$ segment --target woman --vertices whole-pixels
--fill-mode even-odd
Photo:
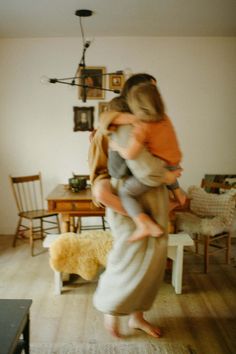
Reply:
[[[154,326],[145,320],[143,316],[143,312],[150,309],[155,298],[163,278],[166,263],[167,249],[168,201],[168,193],[163,181],[166,170],[164,166],[164,162],[153,156],[144,148],[135,160],[130,160],[126,161],[129,169],[134,176],[142,182],[153,187],[153,188],[143,195],[140,200],[146,212],[162,227],[164,232],[160,238],[149,237],[133,243],[127,243],[128,239],[135,229],[135,225],[130,217],[120,214],[108,208],[107,213],[108,221],[110,225],[112,234],[114,238],[113,247],[108,257],[106,269],[99,279],[99,283],[94,296],[94,306],[100,311],[104,313],[104,326],[113,336],[120,337],[118,320],[118,316],[125,315],[130,315],[129,324],[130,327],[140,329],[152,336],[156,337],[160,337],[161,333],[159,328]],[[121,95],[125,98],[131,88],[138,83],[147,81],[155,83],[155,78],[147,74],[136,74],[129,78],[125,84]],[[113,134],[113,139],[121,145],[125,146],[129,137],[131,126],[127,125],[120,126]],[[112,177],[111,182],[114,189],[118,191],[123,182],[124,178],[116,178]]]

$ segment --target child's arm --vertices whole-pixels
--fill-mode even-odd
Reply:
[[[134,124],[138,120],[135,116],[130,113],[113,111],[105,111],[107,112],[103,112],[100,116],[100,122],[99,127],[103,133],[107,135],[108,133],[113,131],[117,129],[119,125]]]
[[[118,152],[124,159],[131,160],[135,159],[138,156],[142,149],[144,145],[146,137],[146,125],[141,122],[134,116],[131,118],[133,121],[132,125],[133,123],[134,129],[133,127],[132,133],[127,146],[123,147],[118,144],[112,140],[111,139],[109,145],[111,149]]]
[[[121,113],[112,120],[112,124],[116,125],[133,124],[137,121],[137,120],[136,116],[130,113],[128,113],[124,112],[126,113]]]

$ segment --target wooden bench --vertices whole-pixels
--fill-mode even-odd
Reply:
[[[184,246],[193,246],[194,244],[193,240],[188,234],[184,233],[180,233],[178,234],[170,234],[168,242],[168,257],[173,261],[172,276],[172,284],[175,290],[176,294],[182,294],[182,280],[183,266],[183,262]],[[63,286],[62,273],[54,270],[54,284],[55,294],[57,295],[61,294],[61,291]],[[50,248],[51,244],[57,239],[59,235],[48,235],[44,240],[43,244],[44,248]]]
[[[30,354],[30,307],[32,303],[32,299],[0,299],[0,354],[22,353],[23,349],[25,354]],[[21,340],[21,336],[23,337]]]

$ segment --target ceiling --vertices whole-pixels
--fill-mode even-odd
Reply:
[[[89,9],[93,11],[93,17],[82,18],[82,22],[86,38],[112,36],[236,36],[236,0],[80,0],[0,0],[0,38],[50,37],[68,37],[81,36],[80,25],[80,18],[75,15],[75,11],[79,9]]]

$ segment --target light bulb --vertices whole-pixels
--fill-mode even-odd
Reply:
[[[133,75],[132,69],[129,67],[128,67],[123,70],[123,71],[125,79],[126,80],[132,75]]]
[[[45,85],[49,85],[50,82],[48,77],[44,75],[42,76],[41,76],[40,80],[41,84]]]

